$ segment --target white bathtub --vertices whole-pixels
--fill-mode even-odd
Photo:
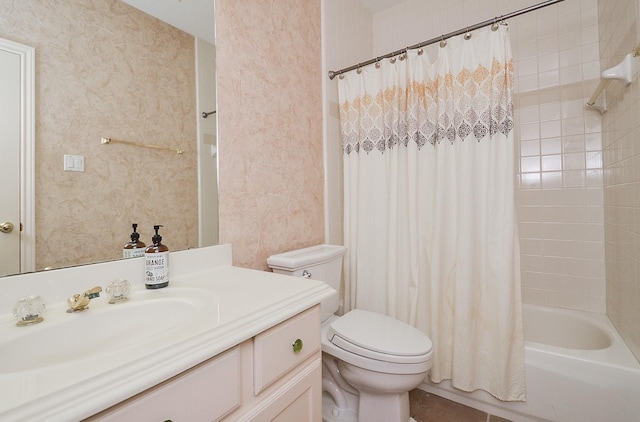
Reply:
[[[438,384],[428,382],[419,387],[426,391],[513,421],[604,422],[631,422],[640,421],[640,365],[624,343],[606,315],[524,304],[523,311],[525,334],[526,402],[503,402],[480,390],[471,393],[463,392],[452,387],[448,380]]]

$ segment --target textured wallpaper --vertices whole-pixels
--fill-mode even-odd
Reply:
[[[267,270],[266,259],[271,254],[320,243],[324,240],[323,142],[322,135],[321,0],[289,0],[267,1],[243,0],[216,0],[217,93],[218,97],[218,144],[221,160],[219,164],[220,228],[220,242],[233,244],[234,265]]]
[[[57,267],[122,257],[122,244],[128,241],[132,222],[138,223],[142,241],[150,245],[153,224],[163,224],[164,243],[173,251],[198,245],[197,208],[197,161],[194,38],[117,0],[15,0],[0,2],[0,37],[36,48],[36,268]],[[124,145],[100,145],[101,136],[184,149],[184,155]],[[85,159],[85,172],[63,172],[63,154],[82,155]]]

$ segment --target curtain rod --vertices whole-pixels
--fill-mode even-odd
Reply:
[[[507,19],[511,18],[564,1],[565,0],[548,0],[538,4],[527,7],[508,14],[493,18],[465,28],[445,34],[435,38],[398,50],[392,52],[369,60],[365,62],[335,71],[328,71],[329,80],[333,80],[337,76],[342,74],[377,62],[382,59],[389,58],[399,55],[409,50],[417,49],[455,36],[465,34],[471,31],[491,25]]]

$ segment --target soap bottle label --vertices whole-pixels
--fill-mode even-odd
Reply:
[[[149,286],[164,284],[169,283],[169,252],[159,252],[157,253],[145,253],[145,284]]]
[[[123,249],[123,257],[125,258],[129,258],[140,257],[145,255],[145,247],[141,247],[139,248]]]

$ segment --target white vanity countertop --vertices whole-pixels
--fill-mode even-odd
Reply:
[[[143,289],[142,283],[129,278],[133,285],[130,303],[137,297],[153,295],[179,295],[181,291],[201,292],[207,302],[206,313],[184,329],[170,329],[161,336],[142,342],[143,346],[130,347],[60,364],[18,371],[0,371],[0,421],[60,421],[81,420],[122,401],[194,366],[240,343],[335,294],[334,290],[323,282],[234,267],[230,263],[230,246],[223,245],[171,254],[171,279],[169,287],[155,291]],[[110,276],[109,272],[136,273],[142,261],[128,260],[112,264],[100,264],[92,270],[102,273],[103,283],[79,282],[71,279],[91,271],[93,266],[87,266],[57,274],[45,277],[39,272],[29,279],[24,276],[2,293],[3,297],[24,293],[24,281],[32,282],[43,291],[54,284],[59,291],[61,287],[47,279],[63,276],[74,287],[82,285],[87,289],[100,284],[104,289],[109,280],[123,275]],[[45,321],[33,327],[43,326],[51,319],[51,324],[59,318],[82,316],[74,314],[66,314],[60,303],[45,309]],[[7,309],[0,309],[0,333],[10,330],[28,330],[32,327],[15,327],[15,318],[6,314]],[[105,307],[125,306],[109,304],[104,291],[100,298],[93,299],[89,309],[80,314],[95,312]],[[77,334],[77,341],[82,342],[83,332]],[[60,293],[43,292],[53,296]]]

